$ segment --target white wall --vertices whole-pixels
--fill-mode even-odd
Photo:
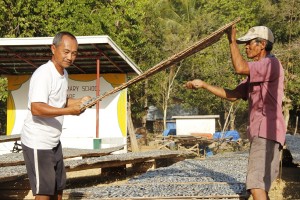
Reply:
[[[127,122],[127,103],[126,99],[127,95],[127,90],[125,89],[103,99],[100,103],[99,120],[99,136],[102,140],[102,148],[106,148],[116,146],[122,144],[126,144]],[[96,105],[92,108],[89,108],[79,116],[66,116],[65,115],[61,140],[63,147],[93,149],[93,140],[96,136]],[[10,95],[11,99],[9,107],[13,107],[15,109],[7,108],[11,110],[8,115],[8,134],[20,134],[24,120],[27,114],[27,99],[29,84],[29,79],[20,84],[20,86],[10,91]],[[68,95],[74,98],[78,98],[84,96],[96,97],[96,80],[91,80],[88,78],[85,80],[77,80],[70,75]],[[111,90],[118,85],[126,81],[126,76],[123,74],[119,74],[108,75],[106,74],[100,78],[100,93],[102,94]],[[6,143],[0,143],[0,149],[7,151],[8,148]],[[15,76],[8,78],[9,81],[17,80]],[[84,79],[81,76],[80,79]]]
[[[215,133],[216,121],[216,119],[220,117],[217,115],[195,115],[193,116],[173,116],[173,119],[177,120],[176,121],[176,135],[190,135],[193,133],[203,133],[207,134],[207,133],[211,134]]]

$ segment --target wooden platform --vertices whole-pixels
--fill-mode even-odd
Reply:
[[[165,197],[135,197],[111,198],[101,198],[101,200],[192,200],[190,199],[195,200],[246,200],[248,199],[244,196],[238,195],[212,195],[208,196],[183,196],[177,197],[179,196]],[[89,196],[88,192],[84,193],[73,193],[67,190],[68,191],[64,191],[63,198],[66,199],[75,199],[73,200],[80,199],[94,199]]]
[[[65,162],[65,166],[68,171],[75,171],[94,168],[109,168],[123,166],[127,164],[132,164],[143,163],[147,161],[151,161],[155,162],[155,167],[160,167],[166,165],[163,163],[170,163],[170,162],[174,163],[184,159],[188,155],[186,152],[178,151],[171,151],[158,150],[154,151],[140,152],[132,153],[132,152],[124,154],[119,154],[103,156],[100,157],[88,158],[80,160],[70,160]]]
[[[67,148],[63,148],[63,153],[64,159],[66,159],[78,157],[86,158],[91,157],[96,157],[108,155],[116,151],[123,149],[125,145],[120,145],[118,146],[109,148],[101,149],[83,149]],[[23,154],[21,153],[8,153],[10,154],[6,154],[0,155],[0,167],[14,166],[19,165],[24,165],[24,161]]]
[[[0,155],[0,182],[5,182],[20,179],[27,177],[27,174],[23,157],[23,153],[8,153],[10,154],[6,154]],[[86,158],[94,156],[98,157],[108,155],[116,151],[120,150],[124,148],[124,144],[119,146],[110,148],[94,150],[92,149],[81,149],[63,148],[64,159],[74,158],[75,157],[82,158]]]
[[[129,167],[134,171],[141,173],[145,172],[150,168],[155,168],[168,166],[174,163],[185,159],[187,155],[186,152],[157,150],[144,152],[132,153],[133,152],[119,154],[103,155],[92,157],[84,157],[87,155],[96,155],[94,151],[88,150],[83,150],[83,154],[80,149],[76,149],[77,153],[76,155],[74,151],[69,152],[73,158],[73,156],[86,155],[79,159],[71,159],[69,158],[65,160],[65,165],[67,172],[79,171],[89,169],[101,169],[101,176],[106,177],[120,177],[125,174]],[[23,199],[30,193],[30,189],[25,166],[18,161],[19,165],[0,167],[0,199]],[[65,157],[69,157],[67,152]],[[77,199],[73,197],[69,199]],[[23,154],[19,153],[18,152],[19,156]]]
[[[203,137],[190,135],[172,135],[168,136],[164,136],[160,137],[156,140],[157,146],[158,144],[158,149],[166,149],[173,150],[177,149],[178,150],[185,151],[199,157],[205,157],[205,148],[209,145],[215,142],[213,139],[208,139],[207,137]],[[200,150],[202,150],[203,154],[200,153]]]
[[[126,164],[135,165],[136,169],[140,167],[138,165],[148,161],[154,162],[155,167],[163,166],[170,163],[174,163],[184,159],[187,154],[185,152],[175,151],[166,151],[160,150],[135,153],[125,153],[121,154],[109,155],[107,154],[113,153],[112,148],[110,148],[110,151],[105,149],[102,151],[107,151],[105,156],[100,150],[88,150],[75,149],[75,152],[73,151],[66,154],[66,158],[83,156],[83,158],[73,159],[65,159],[65,166],[67,171],[78,171],[88,169],[99,168],[106,168],[106,170],[110,168],[122,167],[126,168]],[[13,153],[9,154],[5,154],[0,157],[1,161],[0,174],[0,182],[3,182],[15,180],[26,177],[27,174],[22,155],[21,153]],[[115,149],[115,151],[120,149],[120,147]],[[67,152],[71,150],[67,149],[68,150],[63,152]],[[91,155],[95,156],[97,157],[91,157]],[[96,152],[98,151],[98,155]]]
[[[13,141],[19,141],[21,136],[20,134],[16,134],[12,135],[0,135],[0,143],[8,142]]]

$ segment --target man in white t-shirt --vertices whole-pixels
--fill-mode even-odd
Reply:
[[[62,149],[60,139],[64,115],[79,115],[82,113],[81,104],[91,98],[85,97],[78,99],[67,98],[68,80],[68,74],[66,70],[74,61],[77,55],[78,44],[75,36],[68,32],[61,32],[55,35],[51,48],[52,54],[52,59],[45,64],[39,67],[33,74],[30,81],[28,101],[28,112],[21,134],[21,139],[25,163],[32,191],[36,199],[62,199],[62,195],[66,182],[66,174],[63,160]]]

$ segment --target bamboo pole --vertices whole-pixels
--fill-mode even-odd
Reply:
[[[85,102],[81,105],[81,109],[82,111],[89,107],[93,106],[94,105],[99,101],[108,96],[124,89],[128,87],[133,84],[134,84],[151,76],[169,67],[194,54],[219,41],[222,36],[229,28],[241,20],[238,18],[233,21],[225,25],[216,31],[212,33],[206,37],[197,42],[191,46],[178,53],[159,63],[153,67],[149,69],[140,75],[136,77],[135,77],[127,82],[122,84],[121,85],[116,87],[112,90],[107,92],[102,95],[93,98]]]

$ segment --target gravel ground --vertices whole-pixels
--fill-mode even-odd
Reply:
[[[74,197],[82,195],[86,199],[103,199],[144,198],[168,197],[169,199],[173,197],[189,197],[212,196],[246,196],[245,186],[248,152],[231,152],[229,153],[220,153],[202,160],[198,159],[188,159],[176,163],[170,166],[147,171],[146,173],[133,177],[120,184],[101,185],[89,187],[83,187],[65,190],[67,193]],[[154,158],[162,152],[159,151],[149,152],[131,153],[124,155],[111,155],[98,158],[91,158],[85,159],[86,164],[91,164],[101,162],[108,160],[119,160],[119,161],[148,157]],[[293,157],[293,162],[300,164],[300,136],[287,135],[286,140],[287,149],[290,150]],[[0,167],[0,175],[8,174],[3,179],[16,177],[21,174],[26,174],[25,166],[15,166],[13,167]],[[19,161],[23,159],[18,155],[12,159],[12,157],[8,158],[6,154],[0,161],[7,164],[10,160]],[[70,160],[69,165],[75,167],[83,161],[76,161]],[[90,156],[95,153],[97,154],[101,152],[80,152],[83,154]],[[65,154],[71,157],[79,152],[72,151]],[[167,151],[162,153],[170,156],[173,152]]]
[[[126,183],[110,185],[105,185],[73,189],[69,190],[69,194],[86,194],[88,198],[95,199],[114,199],[147,197],[152,198],[166,197],[170,198],[181,197],[222,196],[246,196],[245,186],[248,157],[248,152],[230,152],[228,153],[221,153],[205,159],[206,160],[192,159],[187,159],[174,164],[170,166],[149,171],[141,175],[129,179]],[[300,147],[300,136],[295,136],[287,135],[286,144],[292,155],[294,163],[299,163]]]
[[[296,164],[300,164],[300,135],[293,135],[287,134],[286,137],[286,144],[287,148],[291,153],[293,158],[293,162]]]
[[[189,159],[184,160],[167,167],[151,170],[139,176],[129,179],[126,184],[82,188],[69,190],[68,193],[86,194],[90,198],[94,199],[105,198],[126,198],[130,197],[134,198],[139,197],[180,197],[189,196],[240,195],[245,195],[245,180],[247,161],[248,158],[247,153],[236,153],[228,154],[227,153],[203,160]]]

